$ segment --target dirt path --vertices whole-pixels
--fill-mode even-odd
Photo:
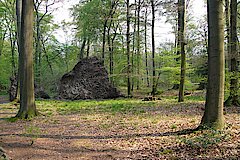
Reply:
[[[207,149],[195,148],[182,143],[181,141],[189,135],[179,135],[179,131],[188,128],[195,128],[198,124],[201,118],[203,103],[198,103],[191,106],[175,106],[163,108],[159,107],[154,109],[148,108],[148,112],[136,115],[119,113],[113,114],[95,112],[91,114],[85,114],[81,113],[66,115],[55,114],[47,117],[38,117],[31,121],[24,121],[10,122],[1,118],[12,117],[17,111],[17,107],[7,104],[0,105],[0,145],[4,148],[11,159],[16,160],[60,160],[69,159],[74,160],[97,159],[101,160],[116,159],[201,159],[212,159],[208,157],[223,159],[228,158],[237,160],[240,149],[239,124],[240,126],[239,111],[237,108],[233,108],[227,112],[226,119],[231,126],[231,131],[234,136],[230,139]]]

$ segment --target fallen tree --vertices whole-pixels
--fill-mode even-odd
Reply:
[[[76,64],[72,71],[71,71],[67,73],[61,78],[59,90],[59,97],[62,99],[74,100],[87,99],[107,99],[116,98],[121,96],[119,91],[110,83],[108,76],[107,70],[105,69],[102,61],[95,57],[91,57],[93,58],[85,58]]]

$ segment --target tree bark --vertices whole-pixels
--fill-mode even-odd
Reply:
[[[20,98],[22,94],[22,89],[20,89],[20,83],[24,83],[19,81],[23,80],[23,77],[19,77],[23,75],[24,74],[20,74],[21,70],[23,66],[22,65],[24,64],[20,63],[20,61],[24,61],[22,59],[22,54],[20,50],[21,38],[21,25],[22,9],[22,0],[16,0],[16,12],[17,28],[17,45],[19,61],[18,66],[17,83],[16,97],[14,98],[20,99]]]
[[[107,18],[104,23],[103,30],[103,38],[102,42],[103,40],[102,45],[102,58],[104,64],[105,56],[105,50],[106,36],[106,32],[108,20],[108,18]]]
[[[84,50],[86,45],[86,41],[87,41],[85,37],[84,37],[81,47],[79,57],[79,58],[81,61],[84,57]]]
[[[228,44],[230,48],[230,54],[229,52],[230,62],[230,69],[231,73],[230,86],[230,95],[227,100],[226,99],[225,105],[229,106],[233,105],[240,106],[240,103],[238,97],[239,82],[238,81],[238,64],[237,60],[238,56],[237,45],[238,41],[237,36],[237,14],[238,16],[237,9],[237,0],[231,0],[230,7],[230,38],[229,36],[230,43]]]
[[[137,20],[136,18],[137,14],[137,10],[136,3],[137,5],[137,0],[134,0],[134,23],[133,27],[132,42],[132,55],[131,59],[132,57],[131,62],[131,77],[132,75],[131,80],[131,90],[133,93],[135,81],[135,77],[136,73],[134,69],[135,69],[134,60],[136,53],[135,47],[136,31],[136,26]]]
[[[144,35],[145,41],[144,40],[145,45],[144,43],[145,47],[145,61],[146,75],[147,79],[146,77],[147,83],[147,87],[149,87],[150,86],[149,77],[148,62],[148,58],[147,49],[148,51],[147,44],[147,21],[148,19],[147,18],[148,10],[146,6],[145,13],[145,18],[144,27],[145,27],[144,31]]]
[[[33,117],[37,115],[36,104],[35,106],[34,87],[33,65],[33,6],[33,1],[31,0],[23,0],[22,3],[21,29],[20,38],[21,36],[20,43],[21,41],[20,49],[20,53],[21,57],[19,63],[21,63],[20,73],[20,88],[21,92],[20,103],[20,108],[16,116],[17,117],[21,118],[26,119]]]
[[[181,69],[180,80],[179,91],[178,102],[183,102],[184,100],[184,85],[185,79],[186,63],[185,46],[185,40],[184,36],[185,32],[185,0],[178,0],[178,44],[177,51],[181,56]]]
[[[141,79],[140,74],[140,16],[141,4],[141,0],[138,0],[137,11],[137,76],[138,74],[136,81],[137,79],[137,90],[141,89],[140,88],[140,77]]]
[[[226,52],[227,57],[226,62],[228,64],[226,64],[229,69],[230,70],[231,70],[230,67],[231,62],[230,61],[230,51],[231,53],[230,48],[230,22],[229,18],[230,20],[229,11],[229,7],[230,9],[229,3],[230,5],[229,0],[225,0],[225,19],[226,31],[227,35],[226,33],[227,45],[227,54]]]
[[[87,42],[87,46],[86,57],[89,58],[90,48],[90,38],[88,38]]]
[[[35,76],[36,82],[38,86],[41,86],[41,79],[40,81],[41,77],[40,78],[41,74],[40,68],[41,64],[40,65],[41,61],[40,59],[41,57],[41,51],[40,40],[41,36],[40,29],[40,17],[39,13],[40,14],[38,10],[38,6],[37,8],[35,4],[34,6],[35,6],[36,17],[35,24],[36,33],[35,42],[35,66],[34,64],[35,68]]]
[[[52,65],[49,59],[49,57],[46,49],[45,44],[43,40],[44,39],[41,39],[42,43],[43,51],[45,54],[46,60],[52,75],[53,77],[54,74]]]
[[[131,97],[131,89],[130,74],[130,13],[129,0],[127,0],[127,16],[126,14],[127,18],[127,31],[126,35],[127,47],[127,93],[128,97]]]
[[[224,30],[223,5],[222,1],[216,0],[208,0],[207,4],[208,12],[208,45],[209,43],[208,52],[208,84],[206,97],[205,110],[201,123],[199,128],[207,127],[208,128],[219,129],[223,129],[224,125],[223,107],[224,95],[224,71],[225,67],[224,54]]]
[[[11,51],[11,55],[12,69],[12,76],[14,76],[15,77],[17,73],[17,70],[15,60],[15,47],[16,39],[14,37],[12,28],[9,29],[11,30],[9,34],[10,41]]]
[[[155,96],[156,92],[156,77],[155,62],[155,37],[154,33],[155,25],[155,7],[154,0],[151,0],[152,16],[152,26],[151,31],[152,29],[152,36],[151,34],[152,38],[152,96]]]

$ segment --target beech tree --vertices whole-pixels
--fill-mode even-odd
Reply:
[[[206,100],[205,107],[205,111],[201,121],[200,128],[205,126],[210,128],[217,129],[223,129],[224,125],[223,107],[224,95],[224,71],[225,67],[224,58],[224,26],[223,9],[223,5],[222,1],[218,0],[207,0],[208,16],[208,46],[209,44],[208,51],[208,82]]]
[[[240,104],[238,98],[238,91],[239,87],[238,80],[238,64],[237,60],[238,56],[237,45],[238,41],[237,34],[237,14],[238,16],[237,9],[237,0],[231,0],[230,3],[230,27],[228,33],[231,34],[227,36],[229,36],[228,43],[228,52],[229,50],[228,56],[230,59],[230,65],[229,63],[231,75],[230,84],[230,95],[226,101],[225,104],[229,106],[232,105],[240,106]]]
[[[147,52],[148,54],[148,50],[147,41],[148,43],[147,38],[147,29],[148,13],[148,7],[146,4],[145,8],[144,17],[144,45],[145,61],[145,65],[146,75],[147,87],[150,87],[149,76],[148,61],[148,56]]]
[[[183,102],[184,100],[184,88],[186,64],[185,44],[185,40],[184,36],[185,32],[185,0],[178,0],[178,35],[177,52],[179,53],[176,53],[181,55],[181,71],[180,78],[179,93],[178,102]]]
[[[131,95],[131,89],[130,74],[130,11],[129,2],[130,4],[129,0],[127,0],[126,3],[127,15],[126,13],[127,23],[127,30],[126,34],[127,48],[127,54],[126,52],[127,56],[127,94],[129,98]]]
[[[151,36],[152,40],[152,95],[155,96],[157,88],[156,87],[156,75],[155,60],[155,34],[154,36],[155,32],[154,34],[155,26],[155,5],[154,0],[149,1],[151,2],[152,15],[151,34],[152,38]]]
[[[21,28],[19,29],[21,30],[20,35],[20,54],[19,58],[20,68],[19,72],[20,78],[20,108],[16,116],[16,117],[26,119],[33,117],[37,115],[36,104],[35,106],[34,87],[33,65],[33,21],[34,13],[33,15],[34,5],[32,0],[22,0]]]

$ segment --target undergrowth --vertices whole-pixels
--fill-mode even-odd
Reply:
[[[184,144],[192,148],[196,148],[203,149],[210,148],[208,147],[214,146],[224,141],[226,141],[230,139],[231,137],[232,136],[225,131],[223,131],[215,130],[210,128],[205,130],[195,132],[193,135],[194,136],[186,137],[182,137],[178,139],[180,140],[179,142]]]

